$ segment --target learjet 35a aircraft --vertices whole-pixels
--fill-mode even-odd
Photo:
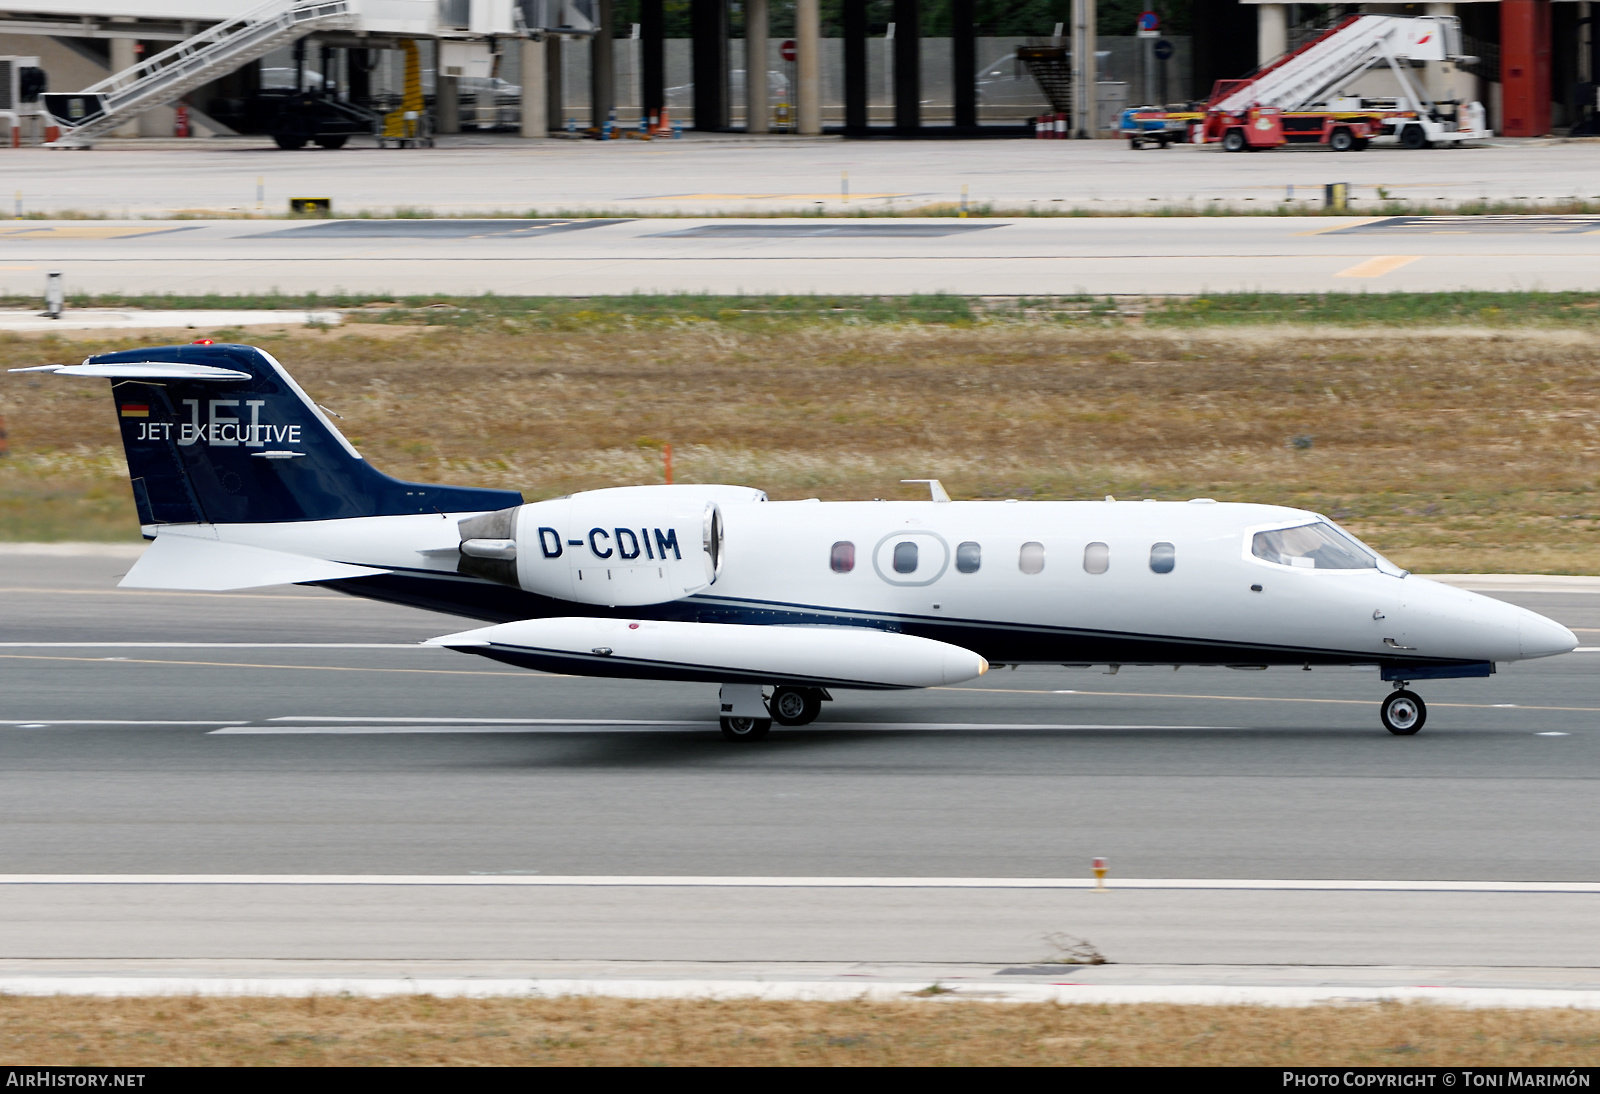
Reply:
[[[596,490],[528,504],[514,491],[403,483],[372,468],[272,356],[252,346],[199,343],[96,355],[79,364],[12,370],[110,379],[141,527],[152,543],[120,584],[138,588],[225,590],[294,582],[459,615],[492,624],[432,639],[434,644],[531,669],[580,675],[720,683],[722,733],[737,741],[763,738],[773,724],[808,724],[834,689],[903,689],[960,683],[1001,664],[1272,666],[1376,665],[1395,688],[1381,703],[1381,721],[1394,734],[1416,734],[1427,714],[1409,681],[1490,676],[1496,664],[1572,651],[1573,632],[1537,613],[1406,573],[1319,514],[1284,507],[1213,502],[955,502],[931,479],[928,502],[772,502],[758,489],[721,485],[655,485]]]

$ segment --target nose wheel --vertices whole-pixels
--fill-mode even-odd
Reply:
[[[1381,705],[1380,714],[1384,726],[1392,735],[1414,735],[1424,726],[1427,714],[1425,703],[1418,695],[1402,686],[1384,699]]]

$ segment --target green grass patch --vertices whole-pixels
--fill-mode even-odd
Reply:
[[[749,331],[802,326],[911,324],[953,327],[1029,323],[1187,327],[1290,323],[1329,326],[1520,326],[1589,327],[1600,325],[1600,292],[1471,292],[1432,293],[1220,293],[1191,296],[1104,296],[968,297],[945,294],[898,296],[648,294],[588,297],[319,295],[315,294],[72,296],[68,308],[346,310],[348,322],[417,324],[516,334],[544,331],[601,331],[717,325]],[[39,304],[30,297],[5,297],[0,307],[25,308]]]

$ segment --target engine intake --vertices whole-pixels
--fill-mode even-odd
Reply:
[[[662,486],[591,491],[462,519],[458,572],[556,598],[591,605],[632,606],[662,603],[701,591],[715,582],[724,561],[722,501],[765,501],[761,492],[728,487]]]

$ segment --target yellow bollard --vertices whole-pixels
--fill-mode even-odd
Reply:
[[[1094,857],[1092,864],[1092,870],[1096,880],[1095,892],[1107,892],[1104,880],[1107,871],[1106,860],[1102,857]]]

